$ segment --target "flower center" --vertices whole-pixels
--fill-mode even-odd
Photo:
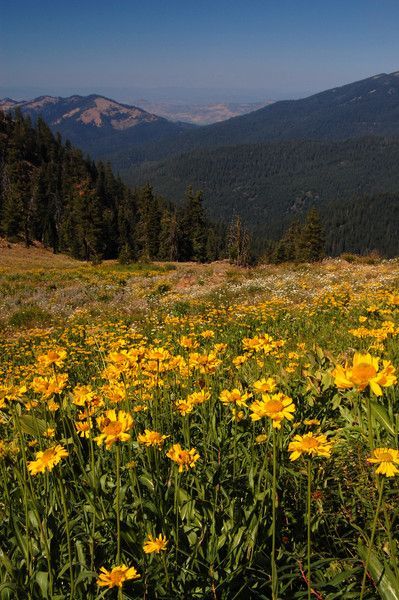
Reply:
[[[280,412],[283,408],[283,403],[279,400],[271,400],[267,402],[266,407],[267,411],[271,413],[276,413]]]
[[[366,363],[361,363],[353,367],[352,374],[352,379],[355,384],[359,385],[366,384],[375,376],[377,372],[373,365]]]
[[[183,451],[178,454],[178,462],[182,464],[190,462],[190,455],[188,451]]]
[[[41,461],[46,465],[54,458],[54,454],[55,454],[54,450],[51,448],[46,450],[45,450],[41,458]]]
[[[314,448],[318,447],[319,443],[316,438],[310,437],[306,438],[304,438],[302,442],[302,445],[305,450]]]
[[[110,578],[113,584],[116,585],[120,584],[122,582],[123,576],[123,572],[119,571],[115,571],[110,574]]]
[[[379,459],[384,462],[391,462],[393,461],[393,457],[392,456],[389,452],[385,452],[385,453],[380,454]]]
[[[115,421],[108,424],[104,429],[104,433],[107,435],[118,435],[122,430],[122,425],[119,421]]]

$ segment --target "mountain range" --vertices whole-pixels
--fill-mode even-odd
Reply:
[[[385,213],[391,215],[390,229],[399,227],[396,205],[392,200],[399,191],[399,72],[381,74],[297,100],[279,101],[249,113],[205,126],[170,121],[153,113],[99,96],[57,98],[46,96],[20,103],[7,99],[0,102],[0,109],[7,110],[19,108],[34,119],[40,114],[50,126],[94,157],[110,161],[126,182],[133,186],[150,182],[158,192],[177,202],[181,201],[184,190],[190,184],[203,190],[205,204],[213,218],[227,220],[237,211],[260,238],[277,237],[295,216],[301,217],[308,207],[316,205],[330,222],[335,207],[339,205],[343,220],[361,212],[359,206],[363,206],[367,217],[367,206],[372,206],[375,215],[379,200],[366,201],[383,193],[388,194],[384,200]]]
[[[94,94],[87,96],[74,95],[66,98],[50,96],[43,96],[27,101],[17,101],[7,98],[0,100],[0,110],[11,111],[18,109],[25,115],[29,115],[34,122],[39,116],[44,119],[54,133],[60,133],[63,137],[86,152],[90,153],[94,158],[106,158],[115,148],[119,150],[154,141],[158,141],[164,137],[176,139],[179,134],[194,126],[187,124],[174,123],[164,118],[146,111],[138,107],[120,103],[108,98]]]
[[[51,128],[94,157],[110,160],[116,168],[123,169],[148,160],[152,161],[202,148],[274,141],[312,139],[317,140],[335,140],[374,135],[399,135],[399,71],[389,74],[385,73],[316,94],[303,99],[274,102],[260,109],[213,124],[199,127],[188,123],[171,121],[138,107],[120,103],[99,95],[62,97],[42,96],[31,101],[18,102],[10,99],[0,100],[0,109],[7,110],[19,108],[34,119],[41,115]]]
[[[331,141],[370,136],[392,136],[399,135],[399,71],[389,74],[381,74],[359,81],[325,91],[302,99],[278,101],[258,110],[207,126],[195,127],[181,131],[173,131],[161,140],[148,140],[139,145],[108,149],[107,157],[117,169],[124,170],[146,161],[157,161],[200,149],[288,140],[326,140]]]

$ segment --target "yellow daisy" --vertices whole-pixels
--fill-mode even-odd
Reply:
[[[131,436],[128,432],[133,426],[134,422],[132,416],[128,413],[122,410],[118,411],[118,413],[113,409],[106,411],[105,416],[102,416],[97,419],[97,423],[101,433],[100,435],[94,438],[98,445],[100,445],[105,441],[106,448],[110,449],[115,442],[125,442],[129,440]]]
[[[269,417],[272,421],[273,427],[279,429],[281,428],[281,421],[285,418],[289,420],[293,420],[293,414],[295,411],[295,406],[291,398],[282,393],[272,394],[274,395],[262,394],[262,400],[258,400],[251,404],[249,408],[252,411],[251,418],[254,422],[264,417]]]
[[[29,471],[33,476],[39,473],[42,473],[46,471],[51,471],[63,458],[68,456],[68,451],[62,446],[58,444],[49,448],[44,451],[40,451],[36,453],[36,460],[28,462],[27,466]]]
[[[196,461],[201,457],[193,447],[191,450],[185,450],[178,444],[174,444],[170,450],[166,454],[166,456],[179,465],[179,472],[188,471],[190,468],[194,468]]]
[[[366,459],[370,463],[380,464],[379,465],[376,470],[376,473],[391,477],[399,473],[399,469],[394,465],[399,465],[399,451],[395,449],[382,447],[384,448],[375,448],[373,451],[373,457]]]
[[[168,542],[167,537],[161,534],[155,538],[149,533],[147,535],[147,539],[144,543],[143,548],[146,554],[156,553],[160,553],[161,551],[165,551]]]
[[[162,434],[156,431],[145,429],[145,431],[143,434],[139,434],[137,439],[139,443],[144,445],[148,447],[153,446],[162,447],[164,440],[171,436],[166,435],[162,435]]]
[[[302,454],[306,454],[313,457],[313,456],[329,458],[331,454],[332,444],[325,435],[319,435],[315,436],[311,431],[303,436],[299,435],[295,435],[293,441],[289,444],[288,451],[291,453],[290,458],[291,462],[297,460]]]
[[[379,370],[380,358],[371,356],[369,353],[364,354],[356,353],[353,358],[352,365],[347,364],[343,367],[339,365],[333,371],[336,386],[341,389],[347,389],[354,388],[361,392],[369,386],[376,396],[381,396],[383,393],[381,388],[391,386],[396,383],[395,368],[390,361],[383,360],[382,370]]]
[[[125,565],[115,567],[109,571],[102,567],[101,566],[99,577],[97,580],[97,584],[101,587],[106,587],[111,588],[116,587],[121,588],[126,581],[130,580],[134,580],[140,578],[140,575],[134,567],[128,567]]]

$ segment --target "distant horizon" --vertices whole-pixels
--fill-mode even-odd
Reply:
[[[139,101],[159,102],[183,104],[243,103],[276,102],[280,100],[294,100],[308,97],[336,87],[341,87],[351,83],[383,74],[393,74],[399,72],[386,70],[378,73],[371,73],[367,76],[337,84],[333,84],[328,88],[313,90],[298,95],[294,94],[281,97],[263,90],[250,90],[211,88],[158,87],[138,88],[105,87],[100,86],[96,89],[85,87],[48,88],[30,87],[25,88],[0,86],[0,99],[8,98],[18,101],[29,101],[41,96],[49,96],[66,98],[71,96],[78,95],[86,97],[92,95],[104,96],[121,103],[129,104]]]
[[[96,93],[127,103],[137,100],[200,103],[225,102],[253,102],[301,98],[383,72],[390,73],[398,69],[399,41],[397,34],[399,7],[397,0],[327,0],[322,3],[311,0],[303,0],[300,6],[293,0],[280,0],[279,4],[265,0],[252,0],[250,5],[244,0],[204,0],[200,2],[173,0],[149,0],[144,4],[138,1],[75,0],[41,0],[39,7],[30,0],[22,0],[17,3],[3,3],[0,25],[0,95],[22,100],[44,95],[63,96]]]

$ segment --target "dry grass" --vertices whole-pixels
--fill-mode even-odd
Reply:
[[[190,263],[161,263],[121,265],[116,261],[105,261],[97,267],[60,254],[56,255],[38,245],[28,249],[18,244],[10,244],[0,239],[0,328],[14,334],[18,329],[63,323],[67,320],[92,321],[114,320],[118,318],[143,319],[157,306],[171,307],[180,303],[193,304],[209,300],[217,304],[252,303],[273,300],[291,305],[300,305],[340,287],[344,293],[362,292],[367,289],[371,298],[381,287],[392,289],[399,285],[399,264],[398,260],[382,261],[376,264],[355,263],[333,258],[317,265],[265,265],[251,269],[236,268],[224,260],[205,265]]]
[[[5,273],[27,271],[34,269],[44,269],[48,268],[55,269],[69,269],[79,266],[80,262],[62,254],[54,254],[49,250],[36,243],[32,247],[27,248],[19,244],[10,243],[0,238],[0,272],[7,272]]]

